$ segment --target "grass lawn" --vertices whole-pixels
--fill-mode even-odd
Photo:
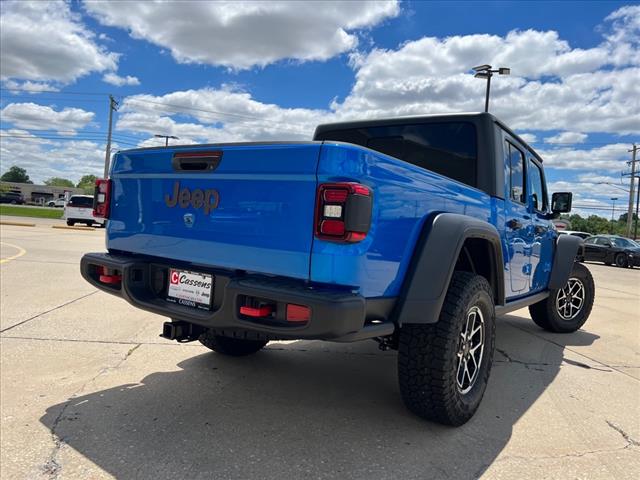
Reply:
[[[32,217],[43,218],[58,219],[62,218],[63,213],[63,209],[52,209],[41,207],[28,207],[0,204],[0,215],[15,216]]]

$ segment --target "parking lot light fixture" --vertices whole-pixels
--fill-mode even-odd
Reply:
[[[473,77],[478,78],[486,79],[487,81],[486,87],[485,108],[484,112],[488,112],[490,91],[491,78],[495,72],[499,75],[510,75],[510,67],[501,67],[497,69],[492,69],[492,66],[487,64],[478,66],[471,68],[475,73]]]
[[[178,140],[179,138],[180,137],[167,135],[155,134],[154,137],[160,138],[164,138],[165,140],[165,147],[168,147],[168,140],[171,139]]]

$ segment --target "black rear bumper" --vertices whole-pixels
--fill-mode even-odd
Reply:
[[[177,320],[184,321],[210,329],[221,335],[266,339],[316,339],[350,341],[389,335],[395,330],[392,322],[386,322],[395,303],[393,298],[368,299],[348,291],[312,286],[299,281],[255,275],[234,274],[229,271],[177,263],[169,263],[165,260],[103,253],[90,253],[83,256],[81,262],[81,274],[87,281],[100,290],[122,297],[135,307]],[[166,301],[169,268],[181,268],[215,275],[212,310],[206,311]],[[240,313],[243,299],[248,297],[270,299],[275,306],[275,317],[269,320],[248,318]],[[287,304],[310,306],[311,314],[309,321],[305,325],[287,324],[285,313]],[[121,275],[121,282],[117,284],[104,283],[100,281],[100,266],[116,271]]]

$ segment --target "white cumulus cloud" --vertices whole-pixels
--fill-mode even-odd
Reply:
[[[550,137],[546,137],[544,140],[545,143],[554,144],[572,144],[583,143],[589,136],[585,134],[580,132],[562,132],[556,135]]]
[[[259,1],[239,2],[232,1],[130,2],[125,9],[120,2],[88,1],[84,5],[86,10],[103,24],[127,29],[134,38],[144,39],[170,51],[179,63],[198,63],[228,67],[237,70],[266,65],[288,59],[300,61],[325,60],[353,49],[358,45],[358,31],[375,26],[385,19],[398,15],[400,9],[397,0],[373,1],[325,1],[303,2],[276,1],[264,2]]]
[[[118,86],[118,87],[127,85],[128,86],[136,86],[141,84],[138,78],[134,76],[129,76],[129,75],[122,77],[113,72],[109,72],[104,75],[102,79],[103,81],[112,85]]]
[[[3,122],[7,122],[12,124],[18,128],[32,130],[54,130],[67,133],[83,128],[92,121],[95,115],[94,112],[85,111],[83,109],[67,107],[61,110],[57,111],[49,106],[40,105],[30,102],[26,103],[11,103],[4,107],[0,112],[0,117]]]
[[[0,69],[1,80],[18,79],[37,81],[53,81],[68,83],[90,73],[117,69],[118,54],[109,52],[95,42],[94,34],[83,25],[78,16],[72,13],[67,2],[51,0],[53,1],[2,1],[0,8],[0,54],[2,58]]]

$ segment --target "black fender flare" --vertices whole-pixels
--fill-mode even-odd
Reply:
[[[577,253],[583,244],[583,240],[577,236],[569,235],[559,235],[556,241],[553,264],[548,287],[550,290],[562,288],[567,283],[575,261]]]
[[[405,277],[402,291],[394,312],[394,321],[400,326],[405,323],[437,323],[454,270],[459,255],[466,239],[473,238],[487,240],[491,246],[494,290],[494,302],[498,305],[504,304],[504,266],[500,236],[495,226],[487,222],[461,214],[442,213],[435,216],[432,221],[426,223],[414,250],[410,266]]]

